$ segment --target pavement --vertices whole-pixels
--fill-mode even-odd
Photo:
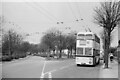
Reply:
[[[114,62],[110,62],[109,60],[108,68],[104,68],[104,63],[100,68],[100,74],[99,72],[100,76],[98,77],[103,78],[118,78],[118,62],[115,60],[112,61]]]

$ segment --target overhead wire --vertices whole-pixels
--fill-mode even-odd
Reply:
[[[44,8],[36,3],[34,3],[35,5],[40,6],[47,13],[51,14],[52,17],[54,17],[58,21],[57,24],[59,24],[58,26],[64,25],[65,26],[65,29],[68,28],[70,29],[70,27],[66,27],[66,22],[61,21],[59,18],[56,17],[52,14],[49,11]],[[60,25],[61,24],[61,25]]]
[[[32,5],[32,8],[34,8],[40,11],[38,11],[43,13],[43,15],[49,16],[48,17],[50,20],[53,20],[54,19],[56,25],[58,22],[59,24],[61,23],[62,25],[64,22],[60,22],[60,20],[51,13],[40,5],[39,5],[33,2],[34,3],[34,6]],[[29,5],[29,3],[26,2]],[[46,13],[45,15],[44,13]],[[58,27],[59,25],[57,25]],[[35,6],[37,6],[35,7]],[[43,13],[43,12],[45,12]]]
[[[65,23],[51,13],[40,5],[39,5],[36,3],[34,3],[38,9],[38,5],[47,15],[48,12],[48,15],[52,17],[53,19],[54,17],[54,21],[55,20],[57,24],[64,24]],[[60,25],[58,25],[58,26],[59,26]]]
[[[68,2],[68,5],[76,21],[78,19],[75,14],[71,6],[70,2]]]
[[[53,18],[56,23],[57,21],[57,24],[61,24],[66,23],[77,22],[75,20],[73,21],[63,21],[65,22],[62,21],[51,13],[40,5],[39,5],[38,4],[34,2],[35,5],[37,5],[36,7],[32,5],[30,5],[27,1],[26,4],[27,4],[33,8],[38,10],[40,12],[45,16],[48,16],[46,17],[50,19],[48,20],[53,20]],[[75,18],[76,19],[77,19],[76,16],[75,16],[73,11],[71,7],[71,10]],[[38,6],[39,6],[41,8],[38,8]],[[43,11],[44,11],[44,12],[43,13]]]
[[[60,21],[60,19],[59,19],[46,9],[42,7],[43,6],[36,4],[38,3],[32,2],[38,7],[39,5],[39,9],[40,8],[47,13],[49,14],[47,15],[49,15],[55,19],[55,20]]]
[[[81,19],[83,18],[80,16],[81,13],[77,2],[76,1],[76,6],[79,16],[80,20]]]
[[[25,3],[31,7],[36,10],[41,14],[51,21],[53,22],[55,21],[56,22],[56,20],[52,17],[51,17],[47,14],[42,11],[36,7],[30,4],[28,4],[30,3],[25,1]],[[54,21],[53,21],[53,20],[54,20]]]
[[[65,25],[66,27],[65,22],[61,21],[58,17],[55,16],[47,10],[40,5],[36,4],[38,3],[33,3],[36,5],[40,7],[41,7],[42,11],[43,10],[55,19],[56,19],[57,24],[60,24],[58,25],[57,25],[60,29],[61,27],[60,23],[61,24],[63,25],[64,23],[64,27]]]
[[[33,4],[38,5],[36,7],[32,5],[31,5],[27,2],[26,2],[28,5],[37,10],[41,13],[51,21],[53,22],[55,21],[56,23],[57,21],[57,24],[68,24],[73,22],[77,22],[75,21],[78,20],[78,19],[75,14],[72,8],[70,3],[68,3],[70,9],[75,19],[76,20],[70,21],[64,21],[64,22],[59,20],[59,19],[47,10],[40,5],[36,4],[36,3]],[[51,20],[55,20],[53,21]],[[39,6],[39,9],[38,7]],[[43,11],[44,11],[44,12],[43,13]],[[65,25],[65,26],[66,26],[67,25]]]
[[[82,20],[83,20],[81,16],[79,15],[81,14],[80,9],[78,5],[78,3],[76,3],[76,7],[81,21]],[[87,31],[88,31],[84,25],[83,27],[87,33]],[[90,32],[90,29],[89,30]]]
[[[77,7],[78,11],[79,14],[81,14],[80,10],[78,5],[78,3],[76,3],[76,7]],[[87,29],[84,27],[86,31],[92,32],[92,30],[88,26]],[[81,17],[79,16],[81,18]],[[88,30],[87,30],[88,29]]]
[[[75,18],[74,22],[78,22],[78,24],[81,20],[82,21],[84,20],[81,18],[79,19],[74,12],[72,7],[71,6],[69,2],[69,7],[72,13]],[[78,10],[78,11],[80,10],[76,7]],[[77,13],[80,14],[80,13],[81,12]],[[83,27],[85,28],[84,25]],[[80,23],[80,25],[81,25],[81,24]],[[86,29],[85,30],[86,32]]]

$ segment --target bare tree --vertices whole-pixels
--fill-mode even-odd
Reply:
[[[62,32],[58,30],[54,30],[52,29],[50,30],[44,35],[42,39],[41,44],[44,43],[45,46],[46,44],[48,51],[49,54],[52,49],[53,53],[56,49],[57,53],[57,57],[60,58],[62,57],[62,50],[66,48],[65,41],[65,37],[62,33]],[[58,53],[59,50],[60,53]]]
[[[104,31],[105,30],[101,31],[100,36],[102,40],[102,43],[104,43],[105,39]],[[114,36],[111,34],[110,37],[110,44],[113,40]],[[104,45],[102,46],[103,48],[104,50]]]
[[[31,48],[32,50],[33,48],[32,49],[30,43],[26,41],[22,42],[19,48],[20,48],[21,52],[27,53],[25,52],[30,52]]]
[[[16,50],[17,52],[20,47],[20,43],[21,44],[23,39],[22,36],[13,30],[12,29],[8,31],[2,36],[2,54],[5,55],[7,54],[8,55],[12,57],[12,55],[13,57],[15,52],[16,54]]]
[[[55,46],[57,43],[56,39],[57,41],[57,36],[56,38],[57,35],[55,30],[49,30],[49,32],[48,30],[42,38],[41,41],[41,45],[45,44],[43,45],[46,47],[43,47],[47,49],[46,50],[48,53],[48,55],[47,55],[49,59],[50,53],[51,50],[55,50]],[[45,49],[44,48],[44,50],[45,50]]]
[[[46,52],[46,51],[48,48],[48,46],[44,43],[40,43],[39,46],[39,51],[42,52]]]
[[[118,24],[119,24],[120,20],[120,2],[101,2],[100,5],[100,7],[96,7],[95,11],[96,15],[94,17],[96,23],[100,25],[100,26],[104,28],[104,35],[105,38],[104,41],[105,39],[104,43],[105,41],[104,45],[105,47],[104,48],[105,52],[104,50],[105,58],[105,68],[108,68],[108,56],[110,44],[110,39],[111,33]]]
[[[72,50],[74,49],[75,51],[76,47],[76,39],[75,35],[71,33],[72,34],[69,34],[66,38],[66,47],[69,51],[70,49],[70,53],[68,53],[68,58],[71,57],[72,56]],[[71,56],[70,56],[70,55],[71,55]]]

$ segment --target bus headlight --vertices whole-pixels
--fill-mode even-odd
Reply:
[[[92,64],[92,61],[89,61],[89,64]]]
[[[89,64],[92,64],[92,60],[94,59],[90,58],[89,59]]]
[[[79,59],[77,56],[76,58],[77,62]]]
[[[90,61],[92,61],[92,58],[89,58]]]

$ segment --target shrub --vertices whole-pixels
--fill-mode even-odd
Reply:
[[[2,61],[11,61],[12,59],[12,57],[7,55],[3,55],[5,56],[2,56]]]

